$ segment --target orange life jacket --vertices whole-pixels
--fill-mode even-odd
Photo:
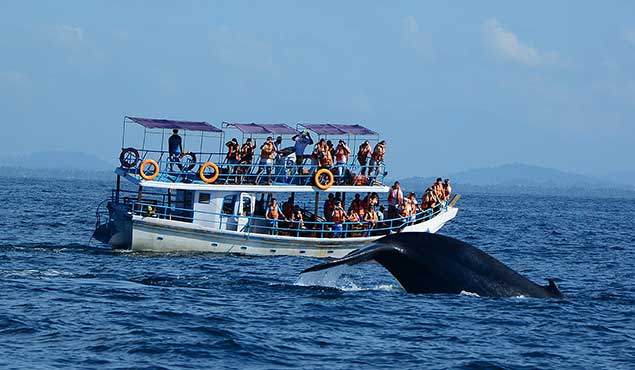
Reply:
[[[267,215],[267,218],[277,220],[279,217],[278,206],[274,206],[276,207],[269,207],[269,211]]]
[[[339,208],[338,208],[334,210],[332,216],[332,222],[337,223],[341,223],[345,219],[345,215],[343,210]]]
[[[261,152],[261,158],[268,158],[272,159],[275,157],[275,153],[274,149],[275,147],[273,143],[264,143]]]

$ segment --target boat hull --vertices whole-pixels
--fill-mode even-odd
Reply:
[[[336,258],[341,257],[354,250],[370,244],[383,236],[335,238],[295,237],[210,229],[189,223],[148,217],[133,216],[132,221],[132,236],[130,246],[133,251],[156,252],[197,252],[230,253],[261,256],[302,256],[323,258],[328,257]],[[403,228],[402,231],[435,233],[447,222],[454,218],[458,212],[457,208],[448,207],[432,219]]]

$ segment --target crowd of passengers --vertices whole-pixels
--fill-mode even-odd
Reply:
[[[452,190],[449,179],[438,179],[425,191],[419,204],[415,193],[411,192],[404,196],[399,182],[395,182],[389,192],[387,201],[388,209],[380,204],[379,196],[376,192],[368,193],[363,199],[358,192],[350,203],[347,210],[343,198],[339,192],[329,194],[323,205],[323,215],[326,223],[318,221],[315,217],[309,222],[305,223],[302,209],[294,201],[294,196],[289,197],[281,206],[274,197],[265,208],[264,194],[256,204],[254,215],[266,218],[270,234],[277,234],[281,231],[286,234],[297,236],[306,236],[318,230],[320,234],[315,236],[325,236],[338,238],[349,236],[364,236],[379,235],[401,230],[401,227],[431,218],[442,207],[449,201]]]
[[[264,143],[259,146],[260,152],[255,182],[260,184],[263,173],[268,184],[272,183],[272,171],[275,165],[283,156],[294,153],[296,166],[294,172],[299,175],[306,175],[310,173],[303,168],[306,163],[312,168],[326,168],[331,170],[335,177],[338,184],[344,183],[346,178],[352,179],[354,176],[359,185],[371,183],[377,177],[384,160],[386,149],[386,140],[381,140],[372,148],[368,139],[359,145],[356,159],[360,166],[360,173],[352,175],[349,170],[349,161],[352,151],[346,142],[340,139],[335,146],[331,140],[321,139],[315,144],[309,132],[305,130],[290,139],[295,142],[292,151],[282,150],[282,137],[278,136],[275,141],[271,136],[267,137]],[[237,176],[251,173],[250,169],[254,161],[257,145],[256,139],[248,138],[241,146],[235,137],[225,144],[227,148],[226,161],[228,165],[225,171],[229,174],[235,174],[233,181],[238,183],[243,181],[243,176]],[[306,149],[309,145],[314,145],[311,154],[305,154]]]

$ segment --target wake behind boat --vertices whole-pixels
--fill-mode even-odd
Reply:
[[[115,169],[117,184],[110,197],[98,207],[95,238],[116,248],[158,252],[181,251],[196,251],[253,255],[286,255],[320,257],[341,257],[356,249],[366,246],[386,235],[402,231],[435,233],[459,211],[455,206],[458,196],[451,199],[442,191],[431,198],[427,195],[420,209],[412,197],[404,197],[397,184],[392,187],[384,186],[386,144],[376,132],[360,125],[328,124],[298,124],[295,129],[285,124],[223,123],[220,129],[206,122],[200,122],[124,117],[120,167]],[[242,137],[242,147],[235,137],[225,143],[226,135],[233,132]],[[381,197],[388,195],[388,208],[381,206]],[[303,153],[309,145],[314,149],[310,154]],[[331,144],[331,138],[340,139],[337,145]],[[286,141],[293,143],[286,147],[282,144]],[[327,197],[321,207],[321,196]],[[351,148],[360,148],[355,155]],[[198,150],[183,150],[197,146]],[[259,147],[259,158],[254,158]],[[137,146],[128,146],[132,140]]]

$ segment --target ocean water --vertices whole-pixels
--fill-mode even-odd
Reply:
[[[538,283],[555,277],[567,297],[563,299],[485,298],[469,295],[413,295],[405,293],[394,279],[377,264],[338,268],[315,281],[299,277],[299,272],[321,260],[290,257],[249,257],[203,254],[148,254],[113,251],[89,239],[94,227],[96,204],[108,195],[113,182],[105,181],[0,178],[0,369],[57,369],[61,368],[138,369],[244,369],[314,368],[318,369],[429,368],[436,369],[529,368],[635,368],[635,199],[522,195],[462,194],[459,216],[440,232],[477,246]]]

